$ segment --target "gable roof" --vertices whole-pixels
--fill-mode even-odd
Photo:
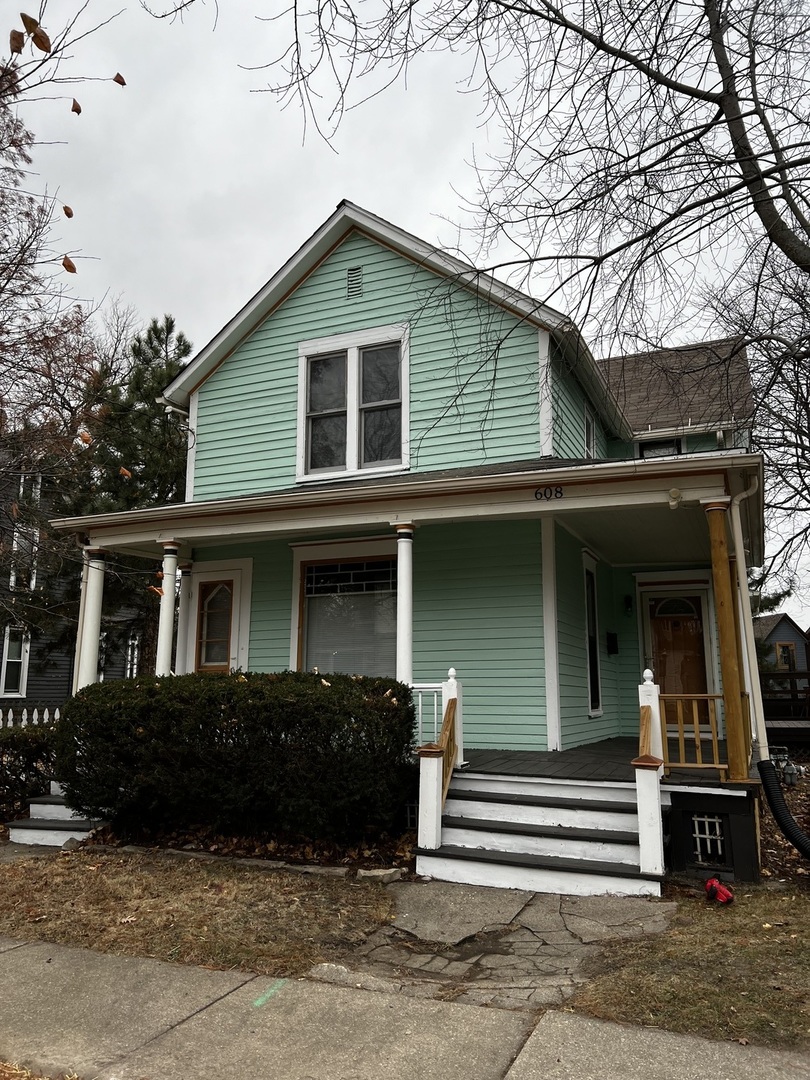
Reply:
[[[656,431],[691,428],[706,430],[719,430],[750,419],[753,413],[753,393],[745,348],[740,339],[730,338],[690,345],[610,358],[602,361],[609,387],[625,414],[635,435]]]
[[[602,370],[593,357],[576,326],[563,314],[485,273],[459,258],[441,250],[344,199],[327,220],[192,360],[164,391],[164,401],[184,409],[188,408],[190,395],[350,233],[357,230],[409,259],[504,308],[530,323],[549,331],[565,359],[595,403],[603,409],[603,419],[611,432],[627,439],[630,429],[607,384]]]
[[[755,639],[759,641],[765,641],[776,629],[783,620],[787,620],[791,624],[798,635],[802,638],[806,638],[807,635],[789,615],[785,613],[775,613],[756,617],[752,619]]]

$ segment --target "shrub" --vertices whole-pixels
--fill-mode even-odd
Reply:
[[[48,781],[54,777],[54,726],[28,726],[0,729],[0,820],[18,815],[24,808],[30,798],[45,793]]]
[[[286,672],[274,674],[193,675],[120,681],[87,686],[66,705],[57,733],[57,768],[69,806],[95,818],[107,818],[121,835],[203,826],[234,834],[260,835],[290,833],[316,838],[359,839],[369,830],[389,829],[402,805],[411,760],[414,720],[410,687],[389,679]]]

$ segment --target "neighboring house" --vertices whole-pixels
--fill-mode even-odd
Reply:
[[[43,477],[36,467],[4,456],[0,481],[0,598],[2,654],[0,661],[0,718],[7,724],[48,710],[50,715],[72,695],[74,678],[74,649],[72,645],[60,645],[63,627],[49,608],[55,597],[40,558],[40,524],[42,520],[42,503],[48,496],[43,490]],[[137,672],[138,633],[124,613],[105,618],[99,633],[98,679],[120,678]]]
[[[156,672],[299,669],[394,675],[408,683],[437,685],[451,666],[463,686],[463,749],[469,768],[454,775],[436,850],[426,847],[419,855],[419,871],[454,880],[556,891],[658,893],[662,864],[649,854],[669,833],[668,866],[756,877],[756,786],[748,782],[753,745],[763,745],[748,594],[737,585],[763,556],[762,459],[749,451],[750,392],[743,351],[727,341],[599,364],[566,317],[345,201],[164,391],[167,404],[188,414],[190,446],[186,503],[56,522],[85,538],[87,567],[77,655],[79,686],[95,680],[105,555],[110,550],[163,558],[164,581],[182,571],[175,642],[173,589],[163,594]],[[666,741],[655,724],[650,743],[639,747],[640,699],[665,712]],[[649,666],[664,698],[642,676]]]
[[[788,614],[773,613],[754,618],[753,623],[755,638],[757,642],[765,721],[770,740],[775,744],[807,743],[810,738],[810,686],[808,650],[808,636]]]
[[[790,616],[784,613],[773,613],[753,618],[754,635],[759,648],[760,664],[762,672],[789,672],[798,671],[807,672],[810,667],[808,663],[808,640],[807,635]]]

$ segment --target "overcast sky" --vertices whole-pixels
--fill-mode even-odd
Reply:
[[[65,88],[65,97],[26,103],[22,115],[41,143],[35,151],[35,183],[74,208],[73,220],[58,219],[56,251],[72,254],[79,271],[70,281],[78,298],[96,305],[116,296],[136,309],[143,322],[169,312],[199,350],[346,198],[425,239],[451,249],[460,239],[454,224],[471,225],[461,203],[476,194],[472,158],[482,161],[498,133],[481,124],[479,96],[463,91],[464,59],[446,53],[418,59],[407,87],[399,84],[347,114],[330,148],[312,129],[304,140],[301,111],[294,104],[283,111],[274,95],[261,92],[271,77],[255,67],[267,62],[279,49],[279,28],[254,17],[261,0],[196,3],[181,21],[154,20],[133,0],[119,16],[79,44],[61,73],[110,78],[119,70],[128,82],[125,88],[99,80]],[[90,0],[86,28],[118,9],[113,0]],[[804,626],[803,596],[784,606]],[[74,2],[51,4],[49,18],[77,10]],[[18,25],[19,5],[4,4],[8,26]],[[461,245],[474,258],[474,239],[462,236]],[[83,107],[80,117],[69,111],[73,94]]]
[[[78,45],[68,71],[93,76],[123,74],[128,86],[90,81],[67,89],[65,99],[27,103],[23,116],[40,141],[33,163],[42,184],[75,210],[73,220],[59,220],[57,248],[71,253],[79,269],[74,288],[82,299],[97,302],[118,294],[147,320],[169,311],[199,349],[346,198],[432,242],[453,245],[457,233],[441,219],[461,220],[458,192],[473,192],[472,153],[486,149],[486,132],[479,126],[477,98],[458,91],[452,56],[430,57],[419,63],[414,90],[398,86],[347,115],[330,149],[313,129],[303,140],[302,114],[295,105],[283,111],[274,95],[258,92],[268,84],[268,74],[244,67],[266,62],[278,48],[277,28],[252,17],[262,6],[254,0],[229,0],[216,11],[212,3],[193,7],[182,21],[155,21],[133,0],[119,17]],[[88,12],[98,20],[115,10],[114,2],[95,0]],[[83,108],[80,117],[69,112],[73,94]],[[52,15],[75,7],[53,4]]]

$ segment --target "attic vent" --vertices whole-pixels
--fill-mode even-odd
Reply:
[[[363,292],[363,270],[362,266],[348,267],[347,274],[347,298],[353,298],[362,296]]]

